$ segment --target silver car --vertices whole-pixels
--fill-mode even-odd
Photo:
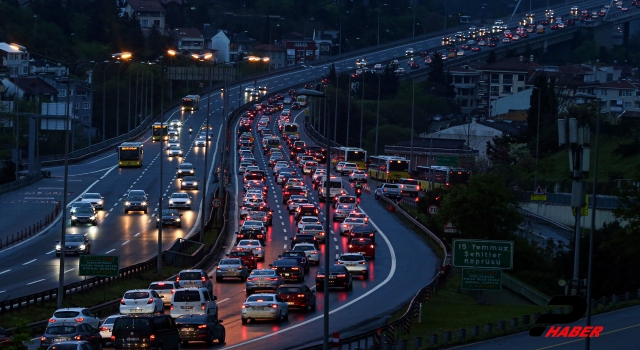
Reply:
[[[295,245],[294,244],[292,251],[304,251],[307,256],[307,258],[309,261],[310,265],[319,265],[319,252],[317,248],[314,244],[310,243],[299,243]]]
[[[171,157],[181,157],[183,156],[183,152],[181,148],[178,146],[171,146],[167,151],[168,156]]]
[[[77,209],[80,208],[89,208],[93,210],[94,214],[96,213],[94,206],[91,203],[87,202],[77,201],[73,203],[70,210],[70,214],[74,214]]]
[[[198,188],[198,181],[196,177],[192,176],[186,176],[184,177],[179,179],[180,183],[180,189],[182,190],[189,189],[193,189],[197,190]]]
[[[191,209],[191,201],[192,197],[189,194],[181,192],[175,192],[170,196],[169,201],[169,208],[182,208]]]
[[[167,306],[171,304],[171,299],[176,290],[181,288],[177,282],[173,281],[156,281],[158,282],[153,282],[149,285],[148,289],[156,291],[160,297],[163,301],[164,305]]]
[[[300,195],[292,195],[287,202],[287,208],[290,214],[294,214],[300,204],[305,204],[310,203],[308,198],[304,196]]]
[[[105,208],[104,207],[104,198],[98,193],[85,193],[80,200],[80,201],[84,202],[88,202],[92,204],[96,210]]]
[[[338,265],[344,265],[347,269],[347,270],[353,274],[357,274],[362,275],[365,280],[368,278],[369,270],[369,265],[366,259],[362,253],[342,253],[337,262]]]
[[[315,223],[311,223],[313,224],[308,224],[304,225],[300,231],[301,234],[314,234],[316,238],[316,241],[323,243],[325,242],[325,235],[326,237],[325,231],[322,225]]]
[[[275,291],[280,285],[284,284],[284,280],[275,270],[269,269],[254,269],[246,280],[246,294],[250,295],[258,291]]]
[[[354,226],[365,226],[368,224],[361,218],[350,218],[348,217],[344,219],[344,220],[340,225],[340,233],[341,235],[345,235],[351,231]]]
[[[347,219],[345,218],[349,216],[349,214],[355,210],[356,210],[356,205],[354,204],[339,204],[335,210],[333,216],[333,221],[337,221]]]
[[[265,256],[265,252],[264,248],[259,240],[255,239],[244,239],[239,241],[235,248],[236,249],[247,250],[251,250],[258,261],[264,261]]]
[[[194,142],[194,146],[199,147],[205,147],[207,144],[207,140],[206,136],[199,136]]]
[[[216,281],[219,282],[223,281],[224,278],[232,277],[236,278],[240,278],[242,281],[246,281],[249,274],[248,268],[247,267],[240,258],[228,258],[220,260],[220,261],[216,268]]]

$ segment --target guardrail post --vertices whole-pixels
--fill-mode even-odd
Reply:
[[[406,339],[402,339],[401,341],[400,339],[400,345],[399,349],[402,350],[407,350],[407,341]]]
[[[459,328],[458,331],[458,341],[461,342],[466,338],[466,329],[464,328]]]
[[[612,297],[612,304],[614,305],[618,303],[618,296],[615,294],[613,294]]]
[[[530,315],[526,314],[525,313],[522,317],[522,321],[523,325],[529,325],[530,323]]]
[[[487,335],[492,333],[492,330],[493,324],[489,322],[485,324],[485,332]]]
[[[518,326],[518,318],[516,317],[512,317],[510,321],[510,326],[511,324],[512,329],[516,329]]]
[[[448,330],[445,330],[444,333],[444,343],[445,347],[449,345],[447,344],[452,341],[452,331]]]
[[[501,331],[505,331],[506,327],[506,321],[503,320],[499,320],[498,323],[498,329]]]
[[[416,349],[416,350],[422,347],[422,337],[419,336],[414,338],[414,349]]]
[[[564,309],[561,307],[557,309],[557,314],[564,314]]]
[[[474,337],[474,338],[479,336],[479,326],[475,325],[473,326],[472,327],[472,337]]]
[[[438,344],[438,334],[435,334],[435,333],[431,335],[430,344],[432,349],[433,347],[433,346]]]

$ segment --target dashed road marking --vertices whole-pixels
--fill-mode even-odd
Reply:
[[[121,244],[124,245],[125,245],[129,243],[131,241],[129,240],[126,241]]]
[[[32,281],[34,282],[27,283],[27,285],[31,285],[36,283],[44,281],[46,279],[39,279],[41,280]]]
[[[104,254],[108,254],[116,250],[114,249],[112,249],[108,251]]]
[[[23,266],[26,265],[27,265],[37,260],[38,259],[33,259],[27,262],[22,264]]]

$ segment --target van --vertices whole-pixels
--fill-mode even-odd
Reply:
[[[172,296],[170,311],[171,318],[176,318],[182,315],[195,314],[213,314],[217,320],[218,316],[218,309],[216,301],[218,297],[214,296],[212,297],[209,291],[205,288],[186,288],[177,290]]]
[[[181,288],[194,287],[198,288],[202,287],[207,288],[212,293],[212,282],[209,280],[214,277],[208,276],[205,271],[200,269],[191,269],[189,270],[181,270],[177,276],[176,281]]]
[[[172,318],[168,315],[151,315],[147,316],[137,315],[130,315],[118,317],[114,322],[112,330],[111,341],[107,343],[107,347],[118,349],[127,349],[142,348],[150,350],[180,350],[180,337],[178,329]]]
[[[328,197],[331,202],[337,197],[341,195],[346,193],[343,187],[342,179],[338,177],[330,177],[328,181],[329,181],[329,194],[326,193],[326,178],[322,181],[319,187],[318,196],[320,202],[325,202]]]
[[[420,190],[420,186],[418,181],[414,179],[402,178],[397,182],[400,186],[401,195],[406,195],[414,197],[417,197]]]

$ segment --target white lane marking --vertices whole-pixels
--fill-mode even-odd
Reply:
[[[388,247],[390,252],[391,264],[389,275],[381,283],[362,295],[330,311],[329,314],[333,314],[352,305],[357,302],[367,297],[387,284],[393,277],[395,273],[397,264],[395,251],[388,238],[371,219],[370,222],[384,240]],[[246,341],[232,346],[226,347],[226,349],[231,349],[240,347],[245,345],[263,340],[288,331],[301,327],[309,323],[322,319],[325,316],[321,315],[292,326],[269,334]],[[364,214],[368,216],[364,210],[360,209]]]
[[[11,269],[7,269],[7,270],[0,272],[0,275],[11,271]]]
[[[116,250],[114,249],[112,249],[108,251],[104,254],[108,254]]]
[[[288,231],[285,229],[283,229],[283,232],[286,233]]]
[[[109,212],[113,211],[113,208],[112,208],[108,210],[111,211]]]
[[[1,290],[3,291],[0,291],[0,294],[3,293],[7,292],[5,290]]]
[[[334,241],[337,241],[337,238],[335,237],[333,237]]]
[[[47,255],[51,254],[55,252],[55,250],[53,250],[51,251],[46,253]]]
[[[65,273],[75,270],[75,268],[72,268],[70,269],[63,272]]]
[[[335,248],[337,250],[339,250],[339,245],[336,245]]]
[[[287,249],[287,245],[285,243],[284,247],[285,251]]]
[[[31,260],[27,262],[22,264],[23,266],[26,265],[27,265],[37,260],[38,259],[34,259],[32,260]]]
[[[109,213],[106,213],[105,215],[105,219],[108,215],[109,217]]]
[[[133,236],[136,237],[141,234],[140,233],[140,232],[137,233]]]
[[[339,260],[340,254],[338,253],[336,253],[335,258],[335,260]]]
[[[104,172],[105,170],[113,168],[114,167],[108,167],[106,168],[94,171],[83,173],[76,174],[72,174],[68,175],[69,177],[80,176],[90,174],[101,172]]]
[[[46,279],[39,279],[41,280],[32,281],[34,282],[27,283],[27,285],[31,285],[36,283],[44,281]]]
[[[230,299],[231,298],[225,298],[225,299],[217,301],[216,303],[219,304]]]
[[[282,219],[282,216],[279,216],[279,219]]]
[[[151,223],[151,219],[150,220],[149,218],[148,223]]]
[[[281,214],[281,210],[278,210],[278,213]]]
[[[286,236],[284,236],[284,240],[288,240],[288,237]]]
[[[128,240],[123,243],[121,244],[124,245],[125,245],[131,241],[129,240]]]

